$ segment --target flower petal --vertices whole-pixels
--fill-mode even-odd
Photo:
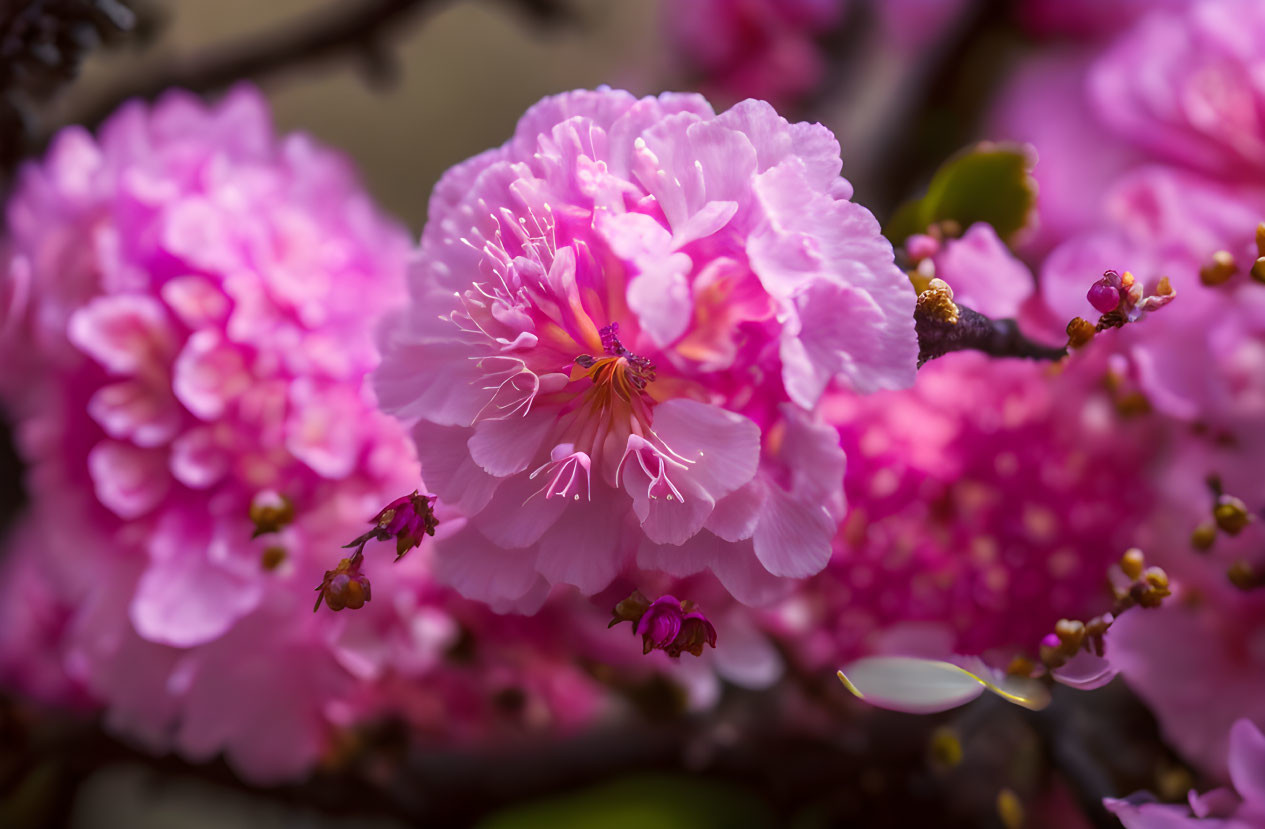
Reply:
[[[1011,679],[1002,684],[992,682],[949,662],[897,656],[878,656],[857,660],[838,672],[841,682],[856,696],[878,707],[911,713],[932,713],[957,707],[976,698],[986,689],[1013,703],[1032,709],[1042,709],[1049,701],[1048,691],[1036,681],[1018,682]]]

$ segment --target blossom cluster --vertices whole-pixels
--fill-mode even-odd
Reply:
[[[857,696],[904,711],[937,711],[990,691],[1032,708],[1049,701],[1049,681],[1091,689],[1119,675],[1154,711],[1175,749],[1226,788],[1190,799],[1194,818],[1259,819],[1265,665],[1265,171],[1263,7],[1250,1],[1018,3],[1017,20],[1039,42],[986,119],[990,136],[1031,142],[1039,194],[1035,222],[1014,235],[984,220],[939,220],[892,245],[844,176],[839,142],[823,124],[788,121],[767,101],[746,99],[720,112],[697,93],[641,97],[606,87],[547,96],[524,113],[507,142],[451,167],[435,187],[418,241],[375,207],[344,159],[305,135],[277,136],[259,92],[239,86],[214,104],[177,92],[118,110],[95,134],[71,126],[17,180],[0,245],[0,400],[14,423],[31,497],[0,570],[0,680],[40,700],[104,711],[108,726],[128,739],[198,761],[221,754],[253,781],[293,780],[334,755],[341,732],[390,718],[434,742],[466,742],[587,726],[629,712],[620,690],[652,673],[671,678],[694,709],[716,702],[721,683],[775,687],[785,667],[840,678]],[[683,3],[678,38],[723,97],[797,98],[822,78],[819,42],[855,9],[848,2]],[[1001,325],[1048,361],[926,350],[914,315],[933,306],[947,331],[969,319]],[[1108,804],[1129,825],[1187,817],[1187,811],[1130,800]],[[902,28],[887,20],[885,37],[915,53],[949,24]]]

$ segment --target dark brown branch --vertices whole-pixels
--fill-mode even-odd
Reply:
[[[125,101],[134,98],[152,99],[167,88],[177,87],[200,93],[218,90],[244,79],[260,81],[283,72],[346,57],[360,58],[370,75],[378,80],[393,74],[387,42],[400,36],[409,18],[445,4],[449,0],[362,0],[356,3],[333,2],[320,12],[280,24],[271,30],[246,36],[238,42],[214,48],[198,56],[175,59],[166,65],[146,67],[142,73],[124,80],[115,89],[100,96],[90,110],[70,120],[95,127]],[[560,0],[504,0],[544,24],[567,18],[570,14]]]
[[[1021,333],[1014,319],[995,320],[954,302],[951,289],[940,280],[932,280],[931,286],[919,296],[915,312],[915,328],[919,345],[918,366],[953,351],[976,350],[994,357],[1011,357],[1055,361],[1067,356],[1067,347],[1050,347],[1029,339]]]

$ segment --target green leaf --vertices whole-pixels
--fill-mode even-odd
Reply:
[[[1003,240],[1008,242],[1031,222],[1036,202],[1037,186],[1031,174],[1035,159],[1027,148],[1012,144],[982,143],[956,155],[944,163],[934,175],[924,197],[906,203],[896,210],[884,230],[893,245],[900,245],[912,234],[925,232],[931,224],[948,220],[957,222],[963,230],[977,222],[988,222]]]
[[[491,816],[479,824],[479,829],[586,829],[599,826],[605,829],[719,829],[732,826],[774,826],[776,822],[768,806],[740,788],[691,776],[646,775],[621,779],[564,795],[513,806]]]

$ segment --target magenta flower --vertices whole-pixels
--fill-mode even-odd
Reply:
[[[838,667],[855,658],[877,652],[944,660],[959,655],[986,655],[1002,668],[1017,652],[1036,657],[1041,640],[1061,618],[1086,619],[1110,609],[1111,597],[1103,586],[1108,570],[1131,543],[1151,504],[1147,473],[1149,429],[1119,419],[1100,383],[1103,367],[1099,352],[1077,354],[1057,377],[1039,364],[960,351],[925,365],[912,389],[866,396],[837,394],[827,402],[827,419],[836,424],[848,459],[846,490],[850,511],[837,536],[835,555],[825,573],[805,583],[775,614],[812,664]]]
[[[371,696],[334,644],[348,623],[309,612],[312,588],[338,550],[387,499],[418,485],[417,467],[406,436],[394,420],[378,412],[365,377],[378,361],[372,330],[381,315],[403,301],[407,235],[374,208],[343,160],[301,135],[275,137],[261,96],[239,88],[212,107],[176,92],[151,107],[130,103],[106,122],[96,138],[73,126],[57,136],[45,159],[25,167],[8,209],[3,280],[21,286],[3,349],[22,358],[0,364],[0,390],[17,421],[21,451],[31,466],[32,525],[18,554],[34,557],[71,617],[58,629],[65,640],[51,654],[127,737],[199,758],[222,752],[251,779],[274,780],[302,774],[323,752],[332,730],[365,714],[354,702]],[[382,640],[411,642],[410,621],[396,618],[392,606],[427,581],[424,570],[380,584],[363,624],[383,624]],[[359,600],[351,576],[332,579],[327,596],[350,607]],[[382,530],[411,539],[415,528],[390,523]]]
[[[660,649],[676,660],[684,651],[700,657],[705,646],[716,648],[717,632],[711,621],[690,600],[682,601],[666,594],[650,603],[639,591],[635,592],[616,606],[609,628],[628,620],[632,625],[634,634],[643,637],[643,655]],[[755,663],[747,658],[748,665],[739,667],[738,663],[751,653],[730,661],[730,667],[738,667],[738,674]]]
[[[1250,174],[1259,181],[1265,172],[1265,91],[1260,83],[1259,66],[1265,55],[1265,7],[1254,0],[1208,0],[1149,15],[1111,46],[1094,69],[1090,85],[1101,120],[1125,138],[1155,155],[1237,181]]]
[[[680,601],[669,595],[665,595],[651,603],[635,626],[635,633],[643,637],[644,645],[644,652],[648,653],[652,649],[666,649],[677,637],[681,631],[683,615]]]
[[[375,381],[384,408],[415,424],[413,434],[428,482],[441,499],[470,516],[465,530],[437,544],[438,572],[467,596],[522,610],[539,606],[551,583],[568,583],[590,593],[604,588],[631,560],[678,576],[709,569],[740,598],[765,598],[778,579],[808,576],[824,567],[842,503],[842,454],[812,409],[831,383],[863,392],[908,385],[914,375],[913,291],[869,212],[850,202],[834,138],[820,125],[789,124],[765,104],[747,100],[717,117],[701,97],[669,94],[640,100],[606,88],[549,97],[527,112],[510,142],[453,168],[437,186],[411,280],[413,304],[386,332],[387,353]]]

